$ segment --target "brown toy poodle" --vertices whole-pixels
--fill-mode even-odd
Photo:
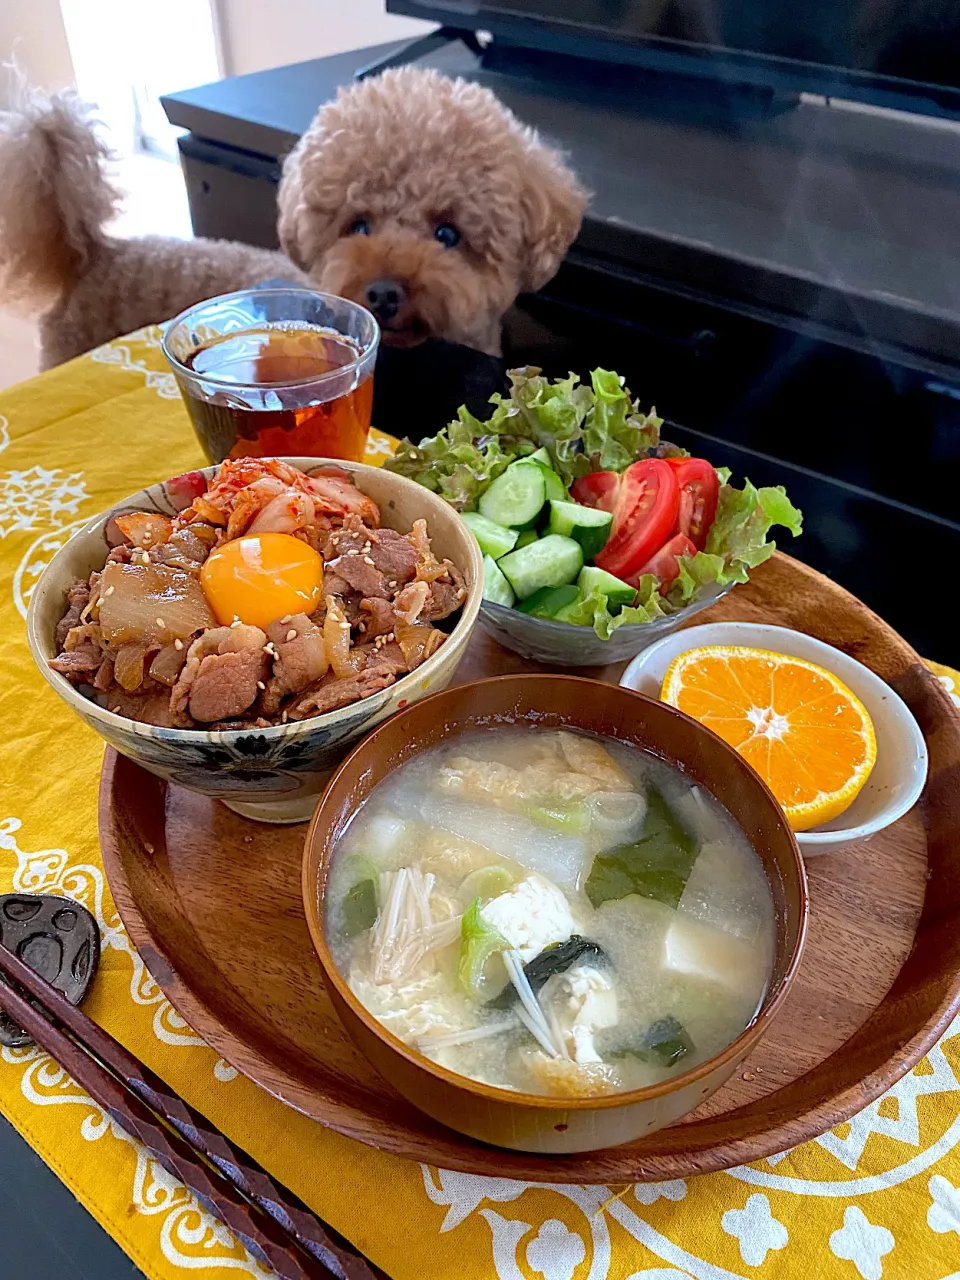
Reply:
[[[278,196],[280,241],[288,256],[226,241],[148,237],[124,240],[106,233],[120,198],[103,171],[109,156],[75,97],[24,93],[19,108],[0,117],[0,305],[25,305],[41,313],[42,366],[49,367],[124,333],[165,319],[207,297],[281,277],[301,281],[365,304],[377,315],[386,344],[411,347],[431,337],[499,354],[502,317],[520,292],[535,290],[552,278],[579,228],[586,195],[557,152],[547,147],[484,87],[408,66],[353,84],[322,108],[285,163]]]

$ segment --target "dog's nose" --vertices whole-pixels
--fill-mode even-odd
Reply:
[[[403,287],[394,279],[382,278],[370,282],[366,288],[365,293],[367,304],[380,321],[389,321],[395,317],[407,299]]]

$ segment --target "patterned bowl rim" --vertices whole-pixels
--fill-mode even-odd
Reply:
[[[127,509],[142,509],[136,498],[163,489],[172,477],[142,488],[98,514],[73,533],[46,566],[34,587],[27,612],[26,626],[29,649],[40,672],[54,691],[80,714],[113,729],[174,744],[231,744],[253,732],[270,740],[299,737],[317,729],[337,726],[354,720],[365,703],[371,706],[371,713],[412,680],[429,680],[449,656],[448,645],[462,645],[476,622],[480,607],[483,579],[482,559],[473,535],[465,537],[469,565],[459,565],[460,570],[472,569],[473,580],[456,625],[445,643],[419,667],[383,690],[384,699],[376,695],[339,709],[299,721],[257,729],[205,730],[166,728],[116,714],[83,695],[64,676],[50,669],[48,659],[54,655],[49,638],[41,635],[36,615],[43,585],[78,542],[101,533],[108,520]],[[302,469],[333,465],[351,472],[388,475],[399,491],[407,490],[425,504],[424,516],[430,524],[430,514],[442,511],[459,520],[459,514],[438,496],[411,480],[370,465],[341,459],[283,456],[277,459]],[[195,469],[208,479],[218,471],[219,463]]]

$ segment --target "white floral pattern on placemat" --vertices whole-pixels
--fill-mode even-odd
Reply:
[[[132,344],[138,341],[148,348],[159,348],[161,331],[158,326],[152,326],[128,336],[123,342],[109,342],[89,352],[89,359],[97,363],[117,368],[121,371],[140,374],[144,377],[146,387],[165,399],[178,400],[180,395],[175,377],[169,370],[152,368],[146,356],[136,358],[132,351]]]
[[[59,468],[48,469],[38,464],[27,469],[0,472],[0,540],[18,531],[29,532],[44,528],[55,528],[65,523],[67,518],[76,515],[79,505],[88,497],[82,473],[64,474]]]

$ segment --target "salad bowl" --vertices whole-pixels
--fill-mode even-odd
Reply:
[[[528,660],[564,667],[595,666],[631,659],[651,645],[672,634],[698,614],[710,607],[727,594],[734,583],[710,590],[678,613],[653,619],[649,622],[623,626],[612,632],[608,639],[600,638],[592,628],[538,618],[488,600],[481,601],[479,616],[480,625],[500,644]]]
[[[662,439],[656,411],[643,412],[618,374],[595,368],[587,384],[574,375],[551,381],[534,368],[509,370],[510,395],[492,397],[494,411],[482,422],[463,407],[449,427],[416,445],[406,440],[386,466],[433,491],[461,512],[483,555],[482,627],[503,646],[529,660],[565,667],[597,666],[630,659],[714,604],[774,553],[770,528],[781,525],[796,537],[803,520],[781,486],[757,488],[747,479],[737,488],[729,472]]]

